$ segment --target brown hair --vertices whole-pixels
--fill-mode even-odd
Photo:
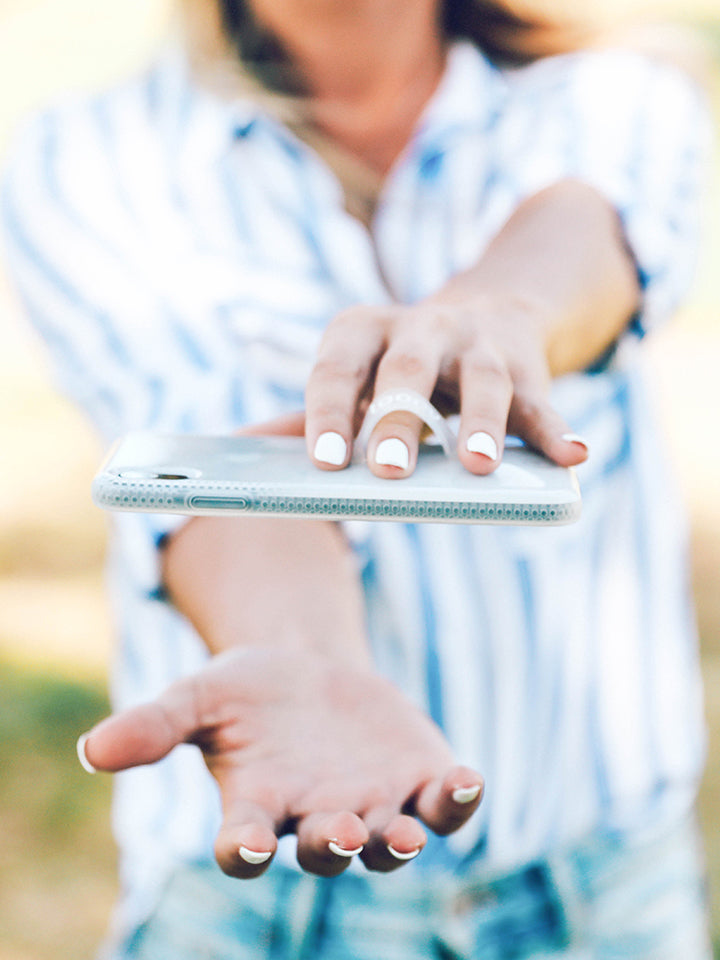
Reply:
[[[551,17],[544,12],[542,16],[518,11],[512,3],[499,0],[444,0],[442,7],[442,24],[448,39],[467,39],[473,42],[495,61],[507,65],[519,65],[542,57],[575,49],[591,41],[593,34],[589,24],[567,18]]]

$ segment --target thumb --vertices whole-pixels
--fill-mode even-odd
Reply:
[[[303,436],[305,429],[305,411],[286,414],[262,423],[245,426],[235,431],[235,435],[242,436],[270,436],[274,435],[297,436]]]
[[[192,679],[176,683],[157,700],[131,708],[107,718],[78,740],[78,753],[81,764],[92,773],[98,770],[114,772],[141,765],[153,763],[163,758],[176,746],[191,739],[200,730],[196,715]]]

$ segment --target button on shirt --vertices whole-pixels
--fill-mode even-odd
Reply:
[[[646,331],[671,313],[687,289],[693,266],[707,123],[701,96],[678,71],[629,53],[609,50],[551,58],[517,70],[499,71],[469,42],[452,48],[444,79],[384,186],[370,232],[346,212],[341,186],[324,161],[255,103],[223,101],[194,83],[180,54],[170,53],[144,75],[96,97],[63,102],[28,121],[11,156],[2,202],[9,263],[33,323],[47,344],[60,386],[84,407],[107,442],[131,429],[220,433],[302,407],[304,387],[323,328],[337,311],[350,305],[418,301],[475,260],[522,199],[563,178],[575,177],[596,187],[616,207],[643,286],[643,305],[612,355],[592,370],[556,380],[553,401],[575,430],[588,437],[592,456],[578,471],[584,499],[583,518],[574,526],[549,529],[443,525],[348,524],[366,596],[369,631],[377,665],[442,725],[460,760],[480,769],[488,783],[481,811],[455,837],[432,840],[410,870],[461,869],[480,857],[502,870],[596,830],[633,829],[666,821],[691,805],[703,759],[700,687],[684,560],[684,528],[644,390],[637,345]],[[218,796],[196,748],[184,745],[159,764],[118,775],[114,825],[122,851],[126,923],[142,918],[174,862],[210,855],[219,816]],[[158,542],[179,518],[126,514],[115,519],[109,566],[120,639],[112,692],[117,708],[143,701],[201,665],[207,655],[196,633],[162,598],[158,588]]]

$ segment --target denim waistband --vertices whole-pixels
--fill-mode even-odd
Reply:
[[[618,837],[602,837],[553,857],[493,876],[486,875],[480,862],[464,876],[437,871],[431,873],[399,871],[391,875],[347,873],[333,879],[316,878],[276,863],[263,878],[244,882],[225,877],[213,863],[191,863],[176,870],[154,915],[119,952],[112,953],[113,960],[353,960],[528,960],[541,957],[573,960],[710,960],[703,872],[694,824],[684,823],[638,846]]]

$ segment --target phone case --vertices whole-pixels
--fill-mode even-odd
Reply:
[[[521,445],[509,445],[497,470],[488,476],[472,476],[455,457],[448,457],[439,447],[422,446],[414,474],[402,480],[379,479],[359,460],[341,471],[318,470],[308,458],[303,438],[137,434],[127,436],[115,446],[93,482],[93,499],[98,506],[112,510],[160,512],[193,515],[288,515],[319,518],[521,524],[566,524],[578,519],[582,502],[574,470],[560,467]]]

